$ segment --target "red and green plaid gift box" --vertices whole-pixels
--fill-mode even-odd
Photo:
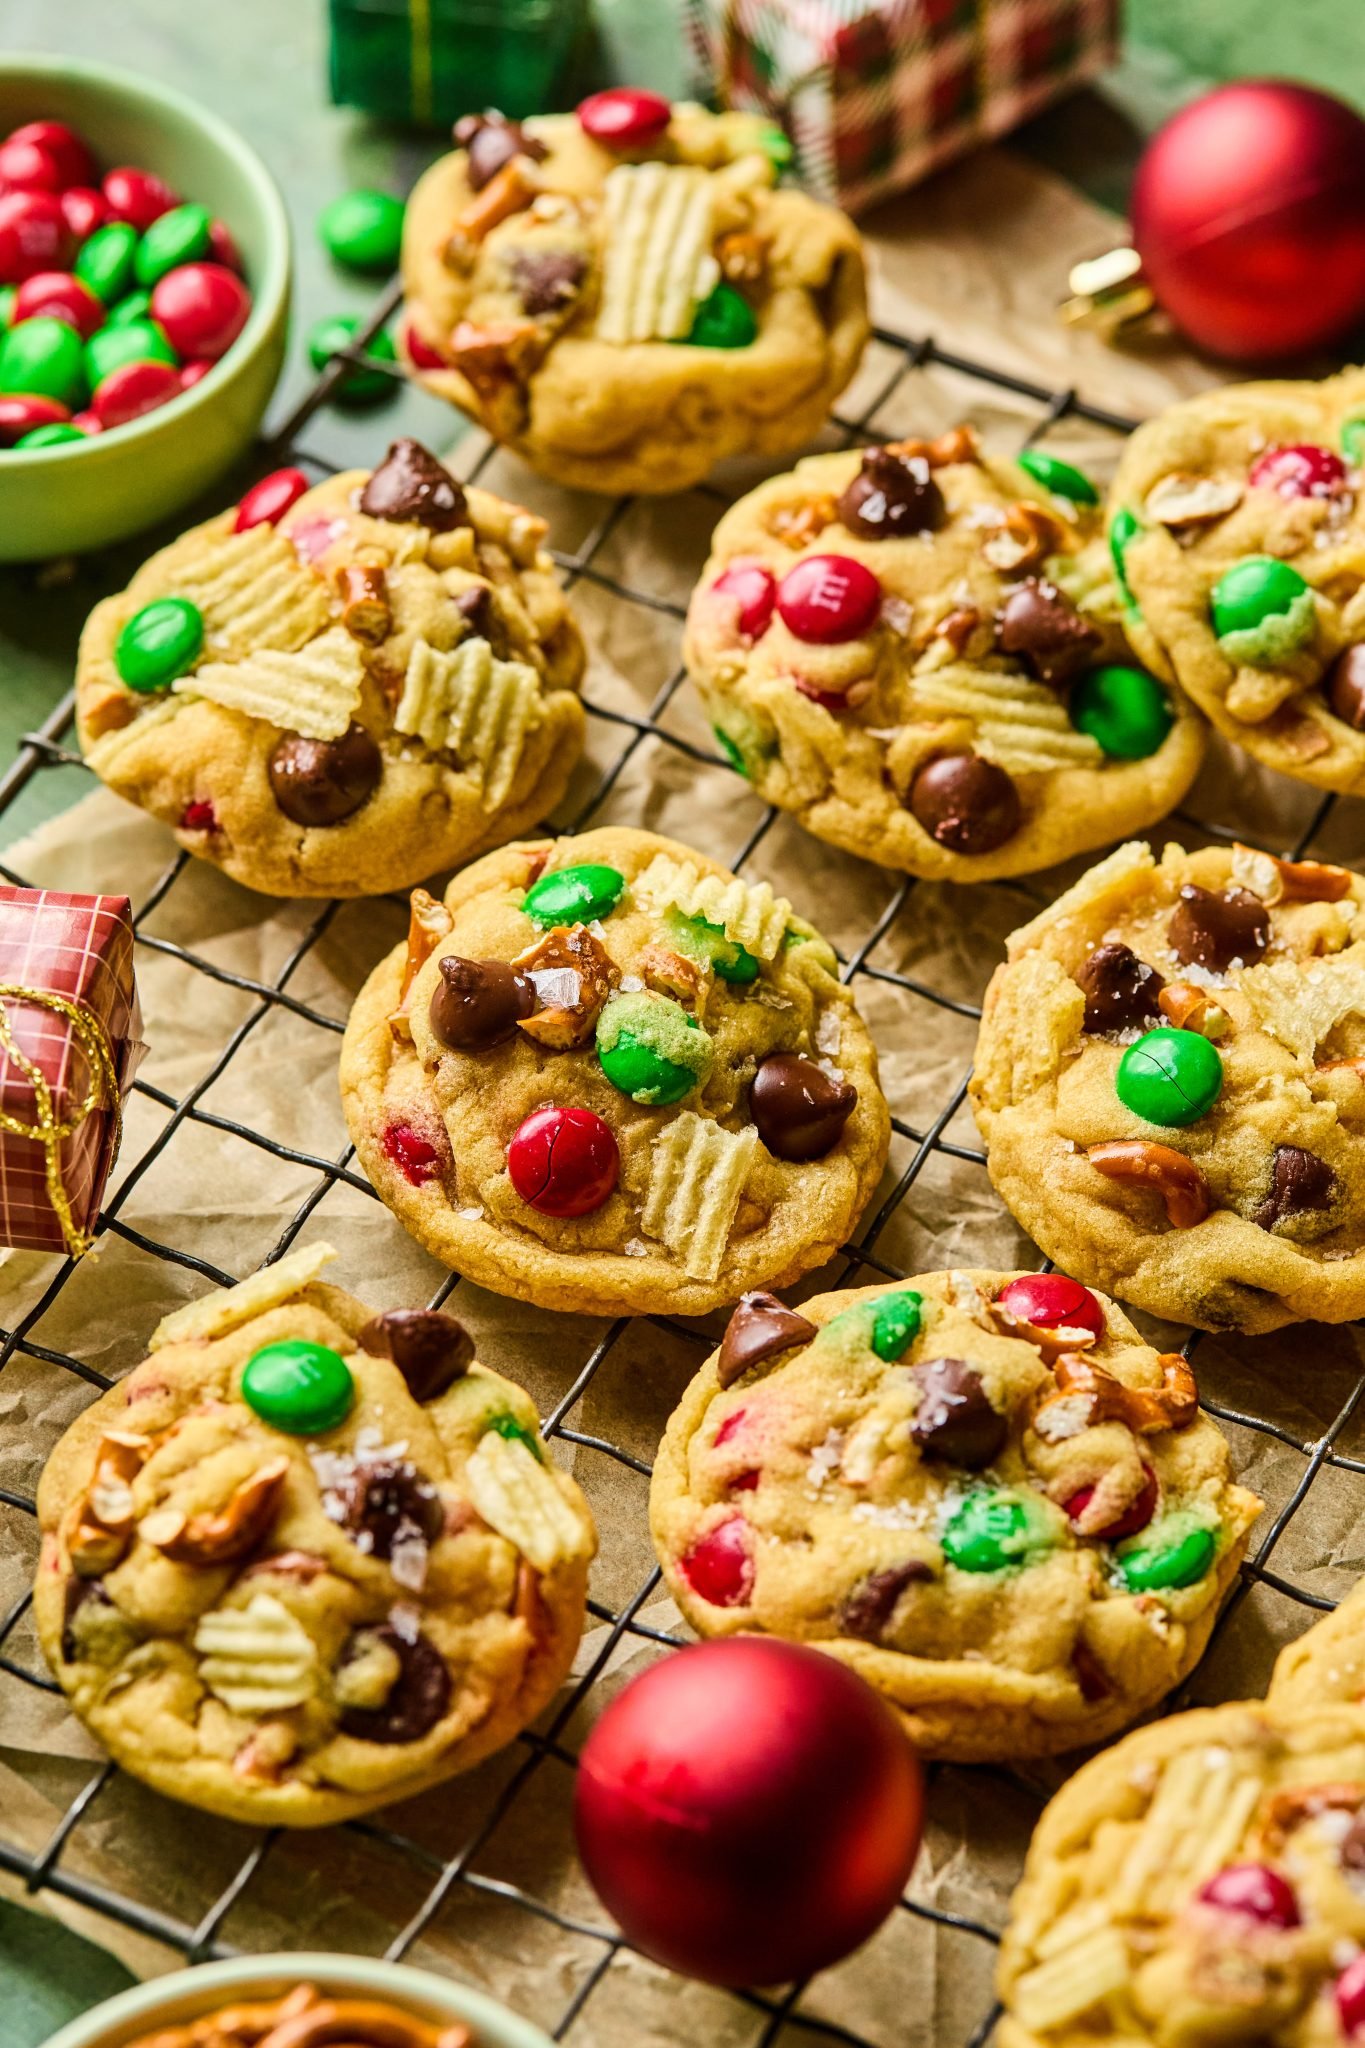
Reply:
[[[853,212],[913,182],[979,143],[1007,132],[1113,60],[1117,45],[1119,0],[688,0],[691,41],[712,92],[722,106],[767,113],[781,122],[794,143],[797,174],[810,190]]]
[[[87,1248],[118,1142],[123,1104],[142,1053],[141,1018],[133,971],[133,930],[128,899],[0,886],[0,1245],[78,1254]]]

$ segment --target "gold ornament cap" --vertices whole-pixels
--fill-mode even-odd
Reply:
[[[1109,341],[1150,317],[1156,306],[1155,294],[1147,280],[1137,250],[1123,246],[1076,264],[1069,273],[1070,296],[1061,303],[1060,312],[1065,323],[1095,331]]]

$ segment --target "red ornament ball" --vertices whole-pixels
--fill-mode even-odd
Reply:
[[[1103,1312],[1095,1296],[1075,1280],[1058,1273],[1038,1273],[1019,1276],[1000,1291],[997,1301],[1012,1315],[1039,1328],[1065,1327],[1088,1330],[1098,1341],[1106,1332]]]
[[[816,1650],[756,1636],[700,1644],[666,1657],[628,1685],[599,1719],[583,1750],[574,1800],[579,1856],[602,1901],[634,1944],[670,1968],[717,1985],[775,1984],[806,1976],[839,1960],[866,1940],[895,1906],[913,1867],[922,1829],[923,1789],[919,1761],[888,1707],[854,1671]]]
[[[835,553],[804,556],[782,579],[776,592],[776,608],[791,632],[800,639],[819,644],[843,642],[860,636],[874,622],[881,604],[881,586],[876,576],[860,560]]]
[[[1271,362],[1327,346],[1365,314],[1365,121],[1341,100],[1305,86],[1265,79],[1225,85],[1186,107],[1153,138],[1139,165],[1130,207],[1133,241],[1159,304],[1199,347],[1233,362]]]
[[[513,1135],[507,1150],[508,1173],[518,1197],[542,1213],[562,1217],[585,1216],[602,1206],[616,1186],[619,1173],[619,1151],[613,1132],[601,1117],[582,1107],[547,1106],[527,1116]]]
[[[756,640],[766,631],[775,607],[777,585],[773,576],[760,562],[740,561],[731,564],[713,583],[712,592],[736,605],[736,623],[741,634],[747,639]]]
[[[179,266],[162,277],[153,288],[151,306],[153,319],[160,325],[177,353],[184,358],[218,360],[238,337],[251,310],[251,296],[240,278],[220,264],[196,262]]]
[[[1250,468],[1248,480],[1252,486],[1269,489],[1285,499],[1333,497],[1345,485],[1347,472],[1344,462],[1334,451],[1316,444],[1288,444],[1269,448],[1257,458]]]
[[[638,88],[618,87],[599,92],[582,101],[577,110],[580,123],[586,133],[605,147],[617,150],[644,148],[659,138],[668,126],[672,111],[671,103],[658,94]]]

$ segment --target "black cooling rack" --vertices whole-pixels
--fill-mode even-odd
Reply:
[[[642,1618],[660,1585],[654,1569],[623,1600],[589,1602],[598,1630],[594,1660],[539,1729],[522,1735],[486,1807],[448,1854],[378,1818],[351,1823],[342,1833],[403,1872],[406,1890],[382,1938],[388,1958],[423,1957],[423,1940],[454,1911],[473,1911],[491,1950],[513,1952],[530,1915],[564,1938],[576,1959],[569,1988],[541,2017],[554,2037],[584,2048],[603,2039],[644,2039],[646,1974],[606,1918],[567,1910],[523,1874],[512,1880],[479,1867],[502,1830],[537,1797],[548,1773],[573,1767],[571,1724],[620,1647],[667,1648],[682,1639]],[[923,1860],[901,1908],[922,1935],[916,1954],[937,1962],[905,1982],[906,2009],[852,2026],[831,2010],[822,1979],[773,1992],[706,1993],[699,2030],[688,2037],[782,2048],[813,2040],[867,2048],[924,2037],[954,2048],[982,2048],[996,2020],[988,1983],[997,1928],[941,1902]],[[273,980],[250,980],[148,930],[148,921],[184,874],[189,856],[178,852],[135,911],[140,944],[243,992],[252,1006],[199,1078],[178,1098],[142,1081],[136,1087],[166,1114],[156,1138],[139,1157],[124,1160],[101,1226],[151,1255],[224,1283],[240,1278],[138,1230],[122,1216],[130,1194],[184,1127],[196,1124],[247,1142],[314,1173],[313,1184],[266,1257],[281,1257],[337,1182],[371,1193],[348,1148],[332,1160],[291,1149],[205,1106],[204,1098],[262,1022],[281,1010],[334,1037],[342,1026],[290,992],[298,967],[326,931],[339,906],[319,907]],[[99,1859],[78,1855],[83,1830],[109,1799],[117,1767],[96,1768],[39,1850],[15,1842],[0,1812],[0,1865],[33,1892],[59,1895],[194,1961],[240,1952],[230,1922],[281,1854],[319,1877],[348,1849],[329,1831],[284,1842],[276,1832],[250,1837],[218,1894],[193,1923],[101,1880]],[[1325,1469],[1359,1476],[1365,1461],[1342,1447],[1365,1390],[1358,1364],[1344,1376],[1345,1396],[1319,1429],[1301,1428],[1212,1399],[1204,1405],[1246,1438],[1243,1467],[1267,1451],[1286,1480],[1219,1622],[1220,1631],[1258,1585],[1297,1604],[1307,1619],[1333,1602],[1273,1563],[1287,1531]],[[917,371],[943,372],[988,409],[1003,396],[1021,417],[1020,443],[1035,443],[1068,421],[1115,439],[1134,421],[924,340],[876,330],[873,355],[884,368],[855,417],[835,416],[832,429],[844,444],[875,437],[878,420]],[[949,1134],[965,1100],[965,1071],[927,1120],[892,1119],[905,1164],[823,1285],[905,1276],[880,1245],[930,1161],[953,1161],[984,1175],[983,1152]],[[641,746],[656,741],[720,771],[721,758],[671,727],[664,718],[685,677],[677,667],[640,716],[587,698],[587,709],[614,749],[590,794],[560,829],[577,830],[592,822]],[[305,442],[312,431],[325,443],[329,400],[351,361],[402,375],[364,350],[397,305],[395,286],[348,350],[332,359],[292,415],[259,451],[261,472],[289,460],[319,478],[337,467]],[[911,901],[916,882],[877,871],[883,906],[841,961],[846,982],[892,987],[962,1019],[980,1015],[961,995],[872,959]],[[545,1437],[572,1446],[578,1460],[609,1459],[643,1480],[649,1462],[581,1426],[587,1394],[630,1325],[623,1318],[604,1331],[544,1420]],[[607,501],[576,551],[558,556],[565,578],[682,623],[683,605],[618,579],[603,562],[631,500]],[[76,1268],[67,1259],[17,1326],[0,1331],[0,1369],[19,1357],[100,1388],[109,1383],[99,1371],[34,1335]],[[80,761],[67,744],[74,708],[69,695],[25,742],[0,784],[0,830],[17,795],[33,778]],[[914,1999],[962,1942],[960,1977],[980,1993],[969,2016],[948,2025],[914,2013]],[[26,1657],[27,1596],[0,1620],[0,1705],[13,1687],[58,1690]],[[956,1774],[959,1801],[984,1817],[1008,1776],[1013,1799],[1034,1815],[1047,1788],[1037,1780],[987,1770]],[[1336,801],[1328,797],[1308,815],[1294,845],[1269,849],[1299,858],[1327,834]],[[1244,822],[1179,815],[1174,828],[1207,839],[1257,838]],[[0,1489],[10,1529],[31,1546],[32,1498]],[[768,808],[733,864],[743,868],[779,818]],[[709,1340],[700,1330],[669,1320],[662,1327],[702,1356]],[[1024,906],[1046,900],[1036,882],[985,885],[1010,890]],[[184,1827],[186,1812],[160,1801],[157,1827]],[[477,479],[495,451],[485,446],[465,474]],[[458,1283],[453,1275],[434,1297],[439,1304]],[[949,1772],[930,1772],[932,1797]]]

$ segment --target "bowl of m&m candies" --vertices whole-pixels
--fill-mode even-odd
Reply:
[[[100,65],[42,56],[0,56],[0,561],[38,560],[108,546],[180,511],[232,466],[256,434],[282,367],[290,287],[290,235],[282,200],[256,152],[216,116],[171,89]]]

